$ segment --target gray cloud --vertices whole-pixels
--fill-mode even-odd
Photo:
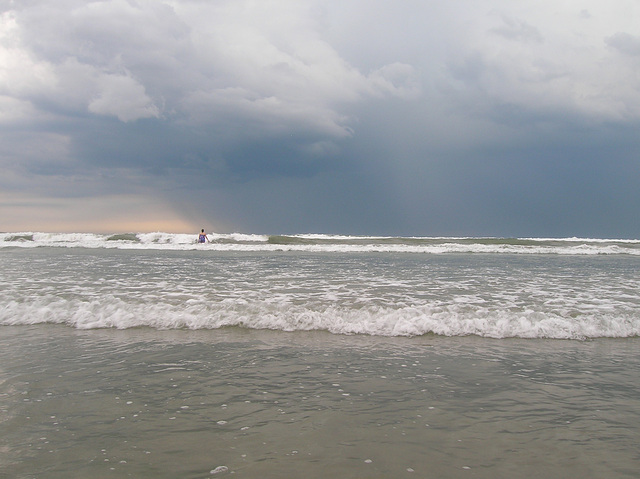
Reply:
[[[0,10],[0,164],[5,172],[0,185],[18,201],[31,194],[49,198],[92,198],[92,204],[121,195],[139,199],[141,211],[156,200],[186,219],[248,230],[420,234],[637,235],[631,205],[638,206],[632,160],[637,152],[636,127],[640,119],[640,91],[637,78],[638,38],[629,33],[629,18],[592,0],[577,9],[548,2],[469,1],[462,4],[348,0],[336,4],[316,1],[125,1],[5,2]],[[82,219],[81,202],[64,203]]]
[[[610,47],[614,48],[622,53],[632,56],[640,56],[640,36],[636,36],[623,32],[619,32],[612,36],[605,39],[606,42]]]
[[[492,28],[490,32],[510,40],[525,42],[541,43],[544,41],[541,34],[537,28],[527,23],[526,21],[503,16],[501,25]]]

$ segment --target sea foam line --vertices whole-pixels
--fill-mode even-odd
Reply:
[[[343,253],[424,253],[431,254],[454,253],[596,255],[640,255],[640,241],[566,238],[555,239],[517,238],[497,238],[389,237],[325,235],[318,234],[265,236],[235,233],[231,234],[209,233],[210,243],[196,244],[194,235],[157,232],[153,233],[98,234],[90,233],[53,233],[23,232],[19,233],[0,233],[0,247],[28,248],[41,247],[126,249],[226,251],[248,252],[253,251],[273,252],[280,251]]]
[[[236,327],[285,331],[326,331],[334,334],[413,337],[431,334],[446,336],[478,336],[498,339],[511,337],[560,339],[621,338],[640,336],[640,317],[632,313],[612,314],[598,312],[581,314],[576,317],[564,316],[556,313],[531,310],[516,312],[494,308],[447,306],[429,304],[399,308],[375,306],[354,309],[331,305],[320,308],[264,301],[249,302],[228,300],[215,303],[172,304],[161,302],[133,301],[107,295],[92,300],[65,299],[50,295],[27,301],[8,301],[0,311],[0,325],[60,324],[79,329],[94,329],[109,328],[122,329],[146,327],[162,330],[171,329],[189,329],[194,330]]]

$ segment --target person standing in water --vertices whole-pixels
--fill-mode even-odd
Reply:
[[[200,233],[198,238],[198,242],[201,243],[210,242],[210,241],[204,229],[202,229]]]

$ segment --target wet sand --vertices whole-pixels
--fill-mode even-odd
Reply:
[[[425,337],[397,338],[334,335],[322,332],[283,332],[239,329],[159,331],[145,328],[124,330],[76,330],[62,325],[0,327],[0,478],[146,478],[263,477],[350,478],[425,477],[432,478],[637,477],[640,397],[640,341],[636,338],[583,341]]]

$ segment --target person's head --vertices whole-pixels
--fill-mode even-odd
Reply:
[[[203,233],[206,231],[203,229],[200,231]]]

